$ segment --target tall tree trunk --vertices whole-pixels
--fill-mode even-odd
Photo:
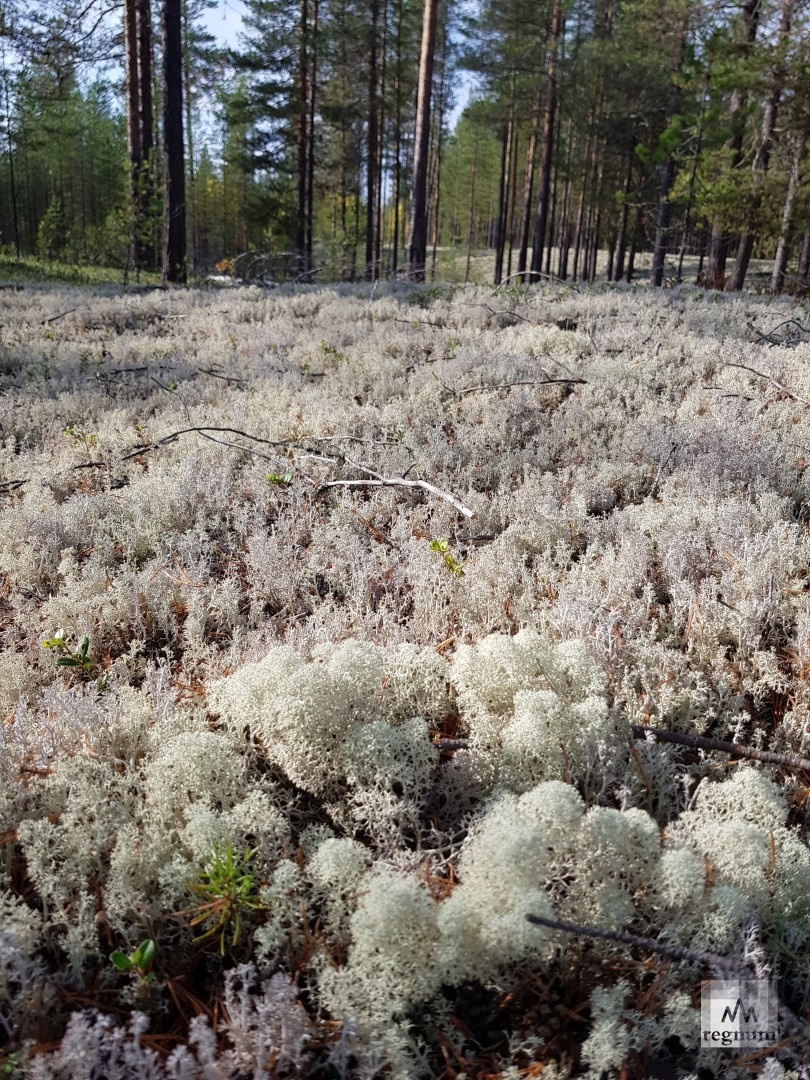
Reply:
[[[656,218],[656,227],[651,274],[651,283],[656,287],[660,287],[663,281],[665,259],[670,247],[670,227],[671,211],[670,194],[675,177],[676,165],[674,154],[668,153],[666,159],[659,167],[658,206]],[[687,15],[684,11],[680,17],[678,29],[679,33],[677,57],[672,69],[673,81],[680,75],[686,54],[687,38]],[[667,111],[667,126],[668,128],[678,110],[681,94],[678,89],[673,107]]]
[[[569,116],[567,135],[566,140],[565,183],[561,218],[557,276],[562,280],[567,279],[569,254],[571,239],[571,230],[570,219],[573,184],[571,173],[571,164],[575,140],[573,125],[573,117]]]
[[[810,228],[806,228],[804,232],[802,246],[800,252],[797,266],[796,281],[796,295],[802,295],[807,292],[810,285]]]
[[[675,176],[675,159],[670,155],[665,162],[660,165],[658,171],[659,176],[658,187],[658,205],[656,217],[656,227],[651,274],[651,282],[654,287],[661,287],[664,274],[665,258],[669,248],[669,236],[671,209],[669,195]]]
[[[390,267],[392,277],[396,276],[399,263],[401,183],[402,165],[401,159],[402,151],[402,30],[403,0],[396,0],[395,33],[394,109],[394,148],[392,201],[393,205],[392,245]]]
[[[311,0],[311,25],[309,35],[309,58],[307,88],[308,96],[306,104],[307,114],[307,170],[305,244],[305,261],[307,273],[313,269],[314,181],[315,155],[315,120],[317,96],[317,58],[318,36],[319,0]]]
[[[196,271],[200,257],[200,232],[197,208],[192,109],[191,35],[191,25],[188,0],[183,5],[183,63],[185,118],[185,130],[187,149],[188,193],[187,216],[187,225],[190,242],[189,264],[192,272]]]
[[[438,5],[437,0],[424,0],[422,31],[418,80],[410,229],[409,244],[409,271],[413,280],[424,282],[427,244],[427,175],[430,122],[431,95]]]
[[[15,159],[12,132],[12,123],[8,75],[5,58],[5,47],[1,36],[0,39],[0,60],[2,64],[2,71],[5,102],[7,146],[11,207],[15,252],[19,259],[21,253],[21,242],[15,168]],[[0,30],[2,30],[2,16],[0,16]]]
[[[788,261],[790,240],[797,193],[799,186],[801,163],[807,138],[807,132],[803,131],[794,137],[794,150],[791,162],[791,167],[782,215],[780,229],[771,280],[771,292],[775,294],[783,291]]]
[[[384,187],[384,149],[386,141],[386,91],[388,12],[388,0],[383,0],[381,45],[380,47],[379,82],[378,100],[379,108],[377,127],[378,134],[377,147],[374,222],[374,263],[377,278],[381,276],[383,267],[382,260],[383,222],[382,200]]]
[[[128,149],[130,168],[130,197],[132,210],[134,262],[137,268],[155,265],[155,250],[150,219],[152,193],[152,157],[154,149],[152,86],[152,58],[151,13],[149,0],[126,0],[124,22]]]
[[[434,112],[433,129],[434,133],[433,144],[433,159],[435,166],[433,183],[434,189],[434,200],[432,220],[431,282],[436,278],[437,256],[441,227],[441,179],[443,154],[444,116],[446,101],[446,87],[448,36],[447,18],[445,18],[442,30],[442,41],[440,57],[440,76],[437,108]]]
[[[185,186],[184,163],[183,111],[182,21],[180,0],[163,0],[163,99],[164,143],[164,218],[163,241],[163,282],[184,283],[186,278]]]
[[[512,160],[510,164],[510,183],[507,193],[508,218],[507,225],[508,250],[506,272],[506,281],[511,280],[512,272],[513,253],[515,237],[516,189],[516,179],[518,164],[519,133],[515,124],[515,131],[512,141]]]
[[[716,214],[712,221],[706,260],[706,268],[703,280],[707,288],[722,289],[725,283],[726,264],[729,247],[729,239],[722,216]],[[728,157],[732,172],[739,168],[741,162],[747,100],[748,96],[746,92],[735,87],[729,102],[727,125],[731,132],[724,145],[724,152]],[[749,49],[753,46],[756,37],[762,6],[762,0],[745,0],[742,7],[743,27],[742,45]]]
[[[508,225],[508,205],[511,180],[510,172],[512,156],[512,145],[514,125],[514,73],[512,79],[512,91],[509,108],[509,116],[503,128],[502,141],[497,221],[494,284],[500,285],[503,274],[503,265]]]
[[[698,166],[703,143],[705,108],[709,90],[709,74],[708,70],[702,93],[697,128],[696,144],[694,151],[687,189],[687,195],[682,224],[682,235],[679,253],[676,280],[679,285],[683,279],[683,266],[688,236],[691,225],[691,213],[694,202],[695,188]]]
[[[295,137],[297,154],[295,248],[291,269],[293,278],[298,279],[310,271],[307,256],[307,239],[309,156],[308,122],[309,78],[309,49],[308,45],[309,27],[309,0],[299,0],[298,52],[298,98],[295,123]]]
[[[518,262],[518,273],[524,283],[527,263],[532,201],[533,195],[533,183],[536,153],[539,130],[539,123],[541,91],[539,83],[536,87],[532,105],[530,133],[526,153],[526,167],[524,177],[522,200],[521,235]]]
[[[760,140],[753,164],[753,183],[745,214],[745,221],[740,237],[734,267],[727,286],[729,291],[740,291],[743,287],[754,244],[754,232],[757,214],[761,205],[765,178],[768,171],[779,106],[785,80],[783,57],[789,40],[793,12],[794,0],[782,0],[777,58],[771,73],[771,86],[764,107]]]
[[[478,130],[476,127],[473,144],[473,157],[470,178],[468,218],[467,250],[464,283],[469,282],[471,267],[472,251],[476,234],[476,218],[475,211],[478,158]]]
[[[541,148],[541,163],[539,185],[537,214],[533,242],[530,281],[539,280],[549,209],[549,197],[554,141],[554,130],[557,102],[557,71],[558,53],[562,24],[562,9],[561,0],[552,0],[551,21],[547,75],[547,84]]]
[[[631,188],[634,157],[630,154],[627,160],[627,167],[623,184],[622,195],[622,208],[617,239],[613,279],[618,282],[622,279],[624,268],[624,261],[627,239],[627,231],[629,211],[629,195]]]
[[[368,101],[367,136],[366,145],[366,186],[367,190],[366,223],[366,241],[365,248],[366,268],[365,275],[368,280],[377,281],[379,268],[374,265],[376,247],[375,226],[377,191],[378,123],[379,118],[378,93],[378,69],[377,62],[379,14],[379,0],[371,0],[371,8]]]

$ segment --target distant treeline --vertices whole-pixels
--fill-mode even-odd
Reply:
[[[65,260],[163,269],[169,280],[219,268],[279,278],[353,280],[446,272],[450,251],[455,273],[470,276],[473,257],[485,249],[494,255],[494,278],[592,280],[598,265],[611,281],[638,277],[639,253],[652,253],[652,284],[692,273],[706,287],[741,289],[752,258],[769,259],[771,290],[805,292],[810,284],[810,5],[807,0],[748,0],[726,8],[682,0],[480,0],[473,10],[450,0],[247,0],[239,48],[224,49],[201,26],[207,0],[166,0],[154,11],[149,0],[126,0],[123,13],[77,0],[10,0],[0,21],[0,241],[7,250]],[[471,86],[473,95],[451,129],[457,98]]]

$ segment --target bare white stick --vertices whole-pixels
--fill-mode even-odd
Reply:
[[[475,514],[466,505],[450,493],[439,488],[427,481],[420,479],[410,480],[403,478],[396,478],[380,477],[376,479],[358,480],[336,480],[324,482],[320,486],[320,490],[332,487],[368,487],[377,486],[420,488],[427,491],[448,502],[468,518],[472,518]]]

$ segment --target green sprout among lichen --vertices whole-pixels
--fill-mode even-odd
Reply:
[[[194,916],[187,925],[194,927],[201,926],[208,928],[194,940],[203,941],[218,938],[220,954],[224,956],[228,947],[235,948],[238,943],[241,931],[242,919],[247,912],[263,910],[265,905],[259,894],[259,882],[249,865],[256,853],[256,849],[248,849],[241,855],[235,855],[232,844],[228,842],[222,849],[213,849],[211,858],[202,870],[197,881],[191,883],[191,889],[202,897],[204,902],[198,906],[177,914]]]
[[[59,667],[78,669],[84,673],[91,674],[96,662],[88,655],[89,649],[89,639],[86,635],[82,640],[77,650],[72,649],[66,640],[63,629],[58,629],[53,637],[42,642],[42,648],[55,650],[58,654],[55,664]]]
[[[292,474],[287,474],[281,475],[271,472],[266,475],[267,481],[272,484],[284,487],[289,486],[292,482],[293,478]]]
[[[136,980],[138,996],[143,999],[148,998],[155,978],[152,968],[156,953],[156,945],[153,940],[149,939],[140,944],[132,953],[127,954],[119,950],[112,952],[109,958],[111,963],[119,972],[132,975]]]
[[[457,577],[464,576],[463,564],[456,559],[450,549],[448,540],[445,538],[440,538],[431,541],[431,549],[441,554],[445,564],[452,573]]]

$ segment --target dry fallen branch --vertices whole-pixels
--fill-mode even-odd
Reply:
[[[472,518],[475,514],[466,505],[450,493],[439,488],[427,481],[422,479],[409,480],[404,478],[381,477],[362,480],[335,480],[326,482],[320,485],[319,491],[332,487],[360,487],[364,486],[420,488],[448,502],[468,518]]]
[[[676,960],[693,962],[708,966],[715,970],[738,969],[750,977],[748,969],[714,953],[665,944],[654,939],[624,932],[599,929],[551,919],[527,913],[526,920],[533,924],[575,935],[614,941]]]
[[[797,319],[791,318],[780,323],[765,334],[749,321],[747,325],[749,330],[756,334],[759,340],[772,346],[793,347],[810,340],[810,328],[804,327]],[[789,328],[782,335],[778,333],[785,327]]]
[[[586,385],[588,381],[581,378],[550,378],[535,380],[519,380],[507,383],[486,385],[485,384],[463,388],[457,391],[451,391],[455,396],[459,396],[475,392],[488,391],[495,391],[509,389],[513,387],[557,384],[574,385]]]
[[[759,371],[747,365],[729,362],[724,366],[739,368],[750,372],[770,382],[780,390],[794,400],[802,404],[810,406],[810,402],[794,393],[783,384],[773,377],[765,373]]]
[[[778,765],[799,771],[810,771],[810,760],[794,755],[771,751],[760,750],[737,743],[700,736],[688,735],[641,725],[633,725],[632,730],[635,738],[644,739],[651,735],[659,740],[698,749],[717,751],[770,764]]]

